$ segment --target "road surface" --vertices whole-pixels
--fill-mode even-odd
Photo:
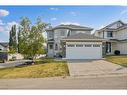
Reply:
[[[114,77],[102,77],[92,78],[88,77],[90,78],[81,77],[77,78],[73,77],[61,78],[63,77],[53,78],[39,78],[23,79],[0,79],[0,89],[127,89],[127,76],[116,76]]]

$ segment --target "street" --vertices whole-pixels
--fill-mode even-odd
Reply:
[[[64,78],[60,77],[56,78],[39,78],[23,79],[0,79],[0,89],[127,89],[127,76],[116,76],[112,77],[92,77],[94,78],[87,77],[89,78],[81,77],[70,77]]]

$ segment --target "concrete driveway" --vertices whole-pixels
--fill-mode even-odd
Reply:
[[[96,75],[94,76],[103,75],[107,75],[122,74],[126,74],[127,76],[127,68],[125,67],[123,67],[119,65],[109,62],[102,60],[68,60],[68,64],[69,70],[71,76],[92,76]]]

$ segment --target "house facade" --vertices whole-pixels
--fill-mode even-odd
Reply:
[[[97,30],[94,34],[96,36],[100,37],[104,39],[106,39],[105,47],[106,49],[106,54],[114,54],[115,49],[116,50],[119,50],[120,52],[120,54],[127,54],[127,24],[123,23],[125,22],[119,21],[115,21],[117,22],[114,22],[108,25],[101,29]]]
[[[58,26],[57,26],[53,28],[51,27],[46,30],[47,34],[47,53],[48,57],[56,57],[61,56],[62,51],[63,53],[62,46],[61,39],[62,41],[62,39],[79,33],[91,34],[91,32],[93,29],[89,27],[80,26],[76,25],[60,25]]]
[[[7,52],[9,49],[9,43],[5,42],[0,42],[0,52]]]
[[[47,53],[48,57],[57,57],[62,56],[62,58],[69,59],[101,59],[103,57],[103,53],[102,51],[103,47],[103,43],[104,39],[97,37],[93,35],[91,35],[92,28],[88,27],[73,25],[60,25],[53,28],[50,28],[46,30],[47,32]]]

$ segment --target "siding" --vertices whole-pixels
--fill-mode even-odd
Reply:
[[[120,40],[127,39],[127,29],[122,29],[124,30],[117,31],[116,38]]]
[[[117,43],[117,49],[121,51],[119,52],[122,54],[127,54],[127,42],[125,43],[124,43],[120,42],[122,43]]]

